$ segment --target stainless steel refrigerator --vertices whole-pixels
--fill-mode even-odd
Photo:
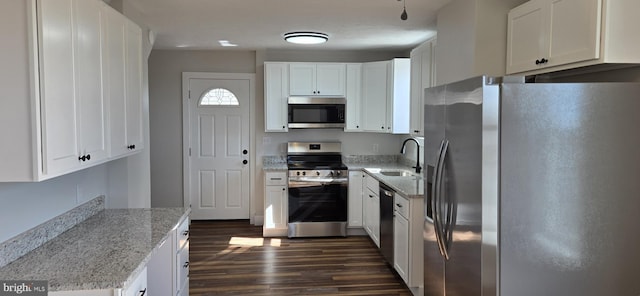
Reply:
[[[425,181],[424,274],[424,295],[453,296],[496,295],[509,296],[572,295],[588,296],[617,295],[640,296],[640,83],[524,83],[524,78],[512,77],[499,78],[478,77],[425,90],[425,162],[428,167],[428,177]]]

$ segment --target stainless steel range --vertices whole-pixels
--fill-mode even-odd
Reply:
[[[289,196],[288,197],[288,237],[311,237],[334,236],[346,236],[348,205],[348,168],[342,163],[341,148],[341,142],[289,142],[287,155]]]

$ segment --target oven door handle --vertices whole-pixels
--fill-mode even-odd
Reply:
[[[348,182],[348,178],[310,178],[300,177],[297,177],[293,178],[289,178],[289,184],[297,184],[306,186],[310,186],[326,184],[347,184]]]

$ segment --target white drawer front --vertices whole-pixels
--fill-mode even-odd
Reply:
[[[189,243],[188,240],[184,248],[180,250],[177,256],[177,263],[176,267],[178,270],[177,274],[176,287],[182,287],[186,281],[188,283],[189,267]]]
[[[410,218],[409,215],[409,204],[410,206],[409,200],[403,197],[398,194],[395,195],[394,204],[394,209],[401,215],[408,220]]]
[[[183,248],[183,247],[187,242],[189,238],[189,220],[190,219],[186,218],[180,224],[177,228],[177,232],[176,249],[174,250],[179,250]]]
[[[379,181],[376,179],[367,174],[365,178],[366,186],[368,188],[372,191],[377,193],[379,190]]]
[[[277,185],[286,185],[287,183],[287,176],[286,172],[269,172],[271,173],[266,173],[265,178],[265,184],[266,186]]]

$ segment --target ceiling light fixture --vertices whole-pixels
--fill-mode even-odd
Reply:
[[[324,33],[314,32],[290,32],[284,34],[284,39],[288,42],[298,44],[320,44],[326,42],[328,39],[328,35]]]
[[[408,19],[408,16],[406,10],[406,0],[403,0],[403,12],[401,14],[400,19],[404,21]],[[399,1],[401,0],[397,0]]]

